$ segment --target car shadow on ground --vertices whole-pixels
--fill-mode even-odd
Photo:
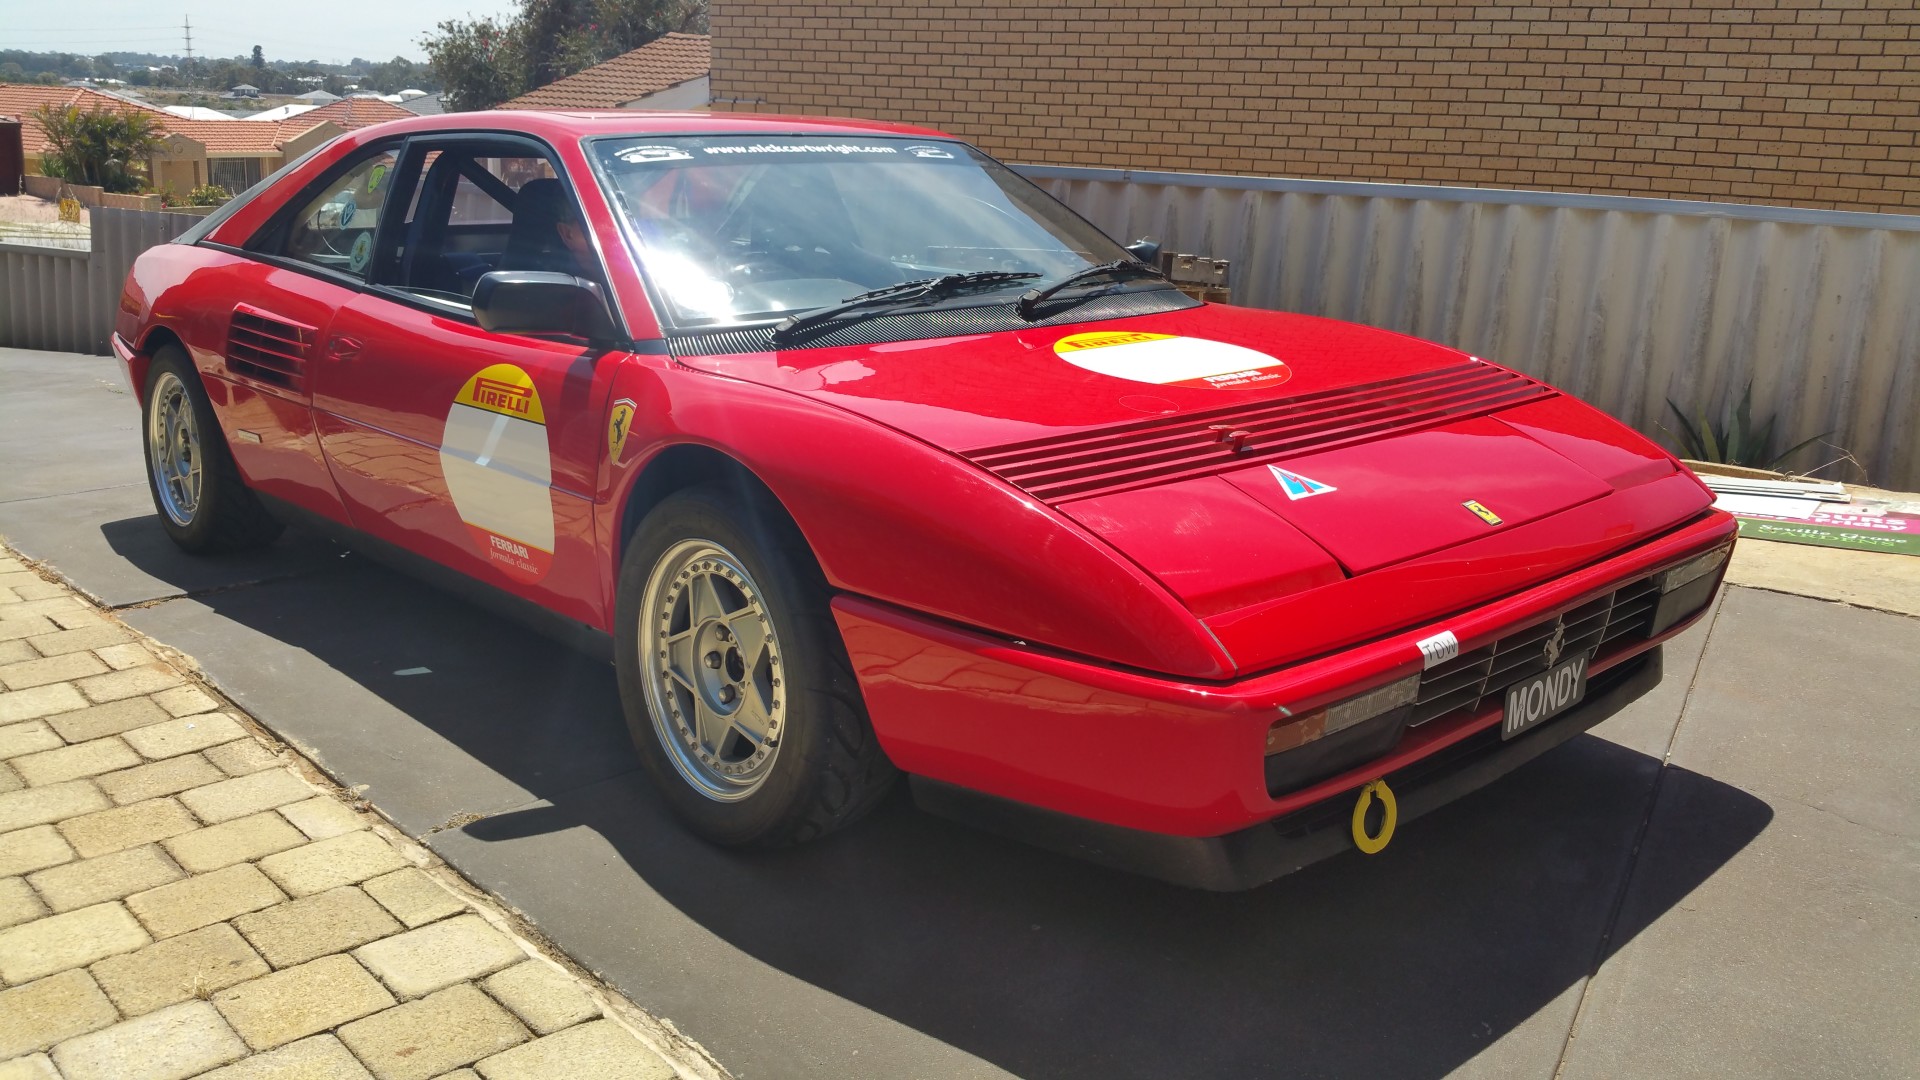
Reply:
[[[636,765],[617,706],[612,669],[445,593],[356,557],[314,574],[194,597],[217,615],[310,655],[547,805],[481,809],[460,840],[495,845],[587,827],[604,838],[645,885],[714,935],[761,962],[1031,1080],[1190,1076],[1442,1077],[1546,1009],[1565,1019],[1529,1026],[1514,1053],[1551,1063],[1559,1051],[1581,979],[1752,841],[1772,819],[1767,805],[1743,791],[1587,734],[1498,783],[1403,828],[1387,851],[1370,859],[1351,852],[1244,894],[1198,893],[1086,865],[923,815],[898,793],[865,823],[820,843],[783,853],[734,853],[705,846],[678,829]],[[1627,878],[1656,794],[1688,811],[1683,855],[1635,882],[1634,922],[1619,922]],[[263,687],[242,699],[255,706],[275,693],[271,674],[244,670],[245,659],[198,656],[221,684]],[[347,785],[363,782],[351,748],[299,730]],[[541,920],[541,885],[500,886],[509,901]],[[430,680],[395,677],[404,656],[447,676]],[[566,868],[549,868],[553,889],[580,888]],[[125,555],[138,563],[147,548],[127,544]],[[675,1012],[696,1039],[701,1022]],[[646,1005],[650,987],[624,987]],[[440,811],[408,806],[417,821]],[[368,795],[388,810],[379,784]]]

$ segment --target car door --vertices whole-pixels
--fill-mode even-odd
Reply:
[[[297,194],[244,247],[196,273],[194,287],[203,300],[194,316],[195,326],[182,328],[197,346],[195,358],[233,457],[253,489],[338,521],[349,520],[324,461],[310,411],[315,371],[323,361],[322,344],[335,315],[352,301],[364,276],[352,253],[369,245],[386,192],[384,184],[397,160],[399,139],[359,148]]]
[[[393,202],[370,254],[371,286],[349,301],[328,329],[329,357],[315,384],[314,410],[322,447],[357,528],[583,622],[598,623],[603,603],[592,511],[612,367],[618,358],[575,342],[490,333],[474,322],[469,301],[479,276],[495,268],[566,269],[603,280],[595,259],[579,259],[561,245],[551,221],[535,219],[533,202],[549,212],[573,196],[541,145],[511,136],[463,135],[410,141],[397,176],[406,197]]]

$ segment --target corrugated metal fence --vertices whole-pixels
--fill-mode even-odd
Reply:
[[[109,337],[125,277],[135,258],[146,249],[176,237],[201,220],[199,216],[96,207],[89,211],[90,233],[88,250],[70,250],[26,244],[0,243],[0,346],[105,354],[110,351]]]
[[[1873,483],[1909,490],[1920,488],[1920,217],[1547,193],[1099,170],[1032,166],[1020,170],[1117,238],[1155,237],[1169,250],[1231,259],[1234,303],[1354,320],[1440,341],[1517,368],[1573,392],[1650,435],[1675,425],[1665,400],[1718,419],[1752,382],[1754,418],[1776,417],[1775,450],[1821,433],[1856,457]],[[1797,454],[1790,464],[1809,469],[1840,455],[1828,446]],[[1860,479],[1844,467],[1827,475]]]
[[[1672,424],[1665,399],[1718,418],[1751,381],[1755,418],[1775,417],[1779,448],[1823,432],[1857,458],[1875,484],[1920,489],[1920,218],[1564,194],[1029,167],[1021,169],[1116,237],[1156,236],[1170,249],[1232,259],[1235,302],[1359,321],[1441,341],[1516,367],[1572,391],[1651,435]],[[89,252],[0,244],[0,345],[105,353],[122,282],[137,253],[186,231],[197,217],[96,208]],[[1814,447],[1793,462],[1811,468],[1837,452]]]

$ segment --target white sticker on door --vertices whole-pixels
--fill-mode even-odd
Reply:
[[[490,365],[470,378],[455,398],[448,414],[439,456],[451,500],[484,557],[513,580],[529,584],[545,576],[552,562],[556,528],[551,493],[551,457],[540,397],[531,377],[516,365]]]

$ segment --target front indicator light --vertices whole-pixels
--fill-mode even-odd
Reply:
[[[1655,580],[1660,591],[1660,597],[1647,633],[1650,637],[1659,635],[1683,619],[1707,605],[1715,594],[1732,545],[1723,545],[1708,552],[1690,559],[1656,575]]]
[[[1328,735],[1333,734],[1415,702],[1421,677],[1416,674],[1299,717],[1282,718],[1270,727],[1266,742],[1266,754],[1271,755],[1290,750]]]
[[[1718,569],[1726,561],[1732,545],[1724,545],[1713,550],[1688,560],[1659,574],[1657,580],[1661,593],[1673,592]]]

